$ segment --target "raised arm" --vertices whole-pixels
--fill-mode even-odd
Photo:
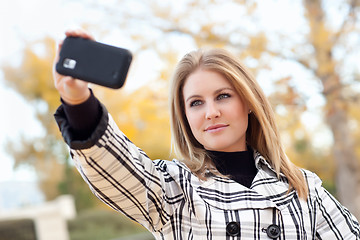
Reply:
[[[175,163],[167,161],[152,161],[121,132],[104,106],[95,99],[88,87],[87,82],[60,75],[54,69],[54,80],[63,102],[55,114],[55,118],[66,142],[70,147],[71,156],[78,170],[94,194],[102,201],[114,209],[123,213],[131,219],[140,223],[151,231],[158,231],[169,221],[170,217],[184,200],[183,193],[179,183],[174,180],[179,171],[178,167]],[[99,118],[88,134],[82,134],[79,138],[79,131],[75,131],[74,121],[80,120],[73,115],[80,111],[88,116],[92,114],[86,111],[91,111],[93,104],[99,106]],[[67,32],[67,36],[80,36],[91,37],[81,32]],[[80,129],[82,124],[78,122],[77,124]],[[60,43],[58,51],[62,48]]]

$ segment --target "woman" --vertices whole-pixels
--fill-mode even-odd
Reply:
[[[145,153],[135,146],[118,128],[104,106],[97,100],[85,82],[60,75],[54,71],[55,85],[59,92],[63,103],[56,112],[55,117],[66,142],[70,146],[71,155],[79,171],[95,195],[106,204],[144,226],[158,239],[360,239],[360,230],[358,222],[353,215],[329,194],[321,185],[321,181],[314,173],[297,168],[287,158],[281,143],[270,105],[260,87],[245,68],[230,54],[222,50],[192,51],[179,62],[174,75],[171,88],[171,126],[174,146],[182,160],[150,160]],[[67,31],[66,36],[77,36],[93,39],[91,35],[81,30]]]

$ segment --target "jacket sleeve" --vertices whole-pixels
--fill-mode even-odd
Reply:
[[[315,177],[315,195],[317,210],[316,229],[316,234],[318,239],[347,239],[351,240],[360,239],[360,229],[358,220],[349,212],[349,210],[339,203],[326,189],[322,187],[322,181],[314,173]]]
[[[108,114],[106,108],[102,105],[103,114],[99,124],[90,137],[86,140],[78,141],[72,139],[71,129],[68,125],[65,115],[60,107],[56,113],[55,117],[65,141],[70,147],[70,153],[76,167],[96,197],[115,210],[121,212],[131,219],[139,223],[151,231],[156,231],[160,230],[183,200],[183,194],[180,187],[169,173],[167,164],[160,160],[156,161],[150,160],[146,154],[132,143],[117,127],[110,114]],[[170,166],[174,168],[174,163]]]

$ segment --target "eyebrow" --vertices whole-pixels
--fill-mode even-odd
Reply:
[[[214,92],[214,96],[215,95],[225,90],[229,90],[234,92],[235,90],[233,88],[229,87],[225,87],[223,88],[218,89]],[[193,95],[192,95],[185,100],[185,102],[187,102],[193,98],[201,98],[201,95],[195,95],[197,94]]]

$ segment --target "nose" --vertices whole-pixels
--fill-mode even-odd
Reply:
[[[207,104],[206,113],[206,119],[211,119],[220,117],[220,111],[218,107],[217,107],[215,103],[209,103]]]

